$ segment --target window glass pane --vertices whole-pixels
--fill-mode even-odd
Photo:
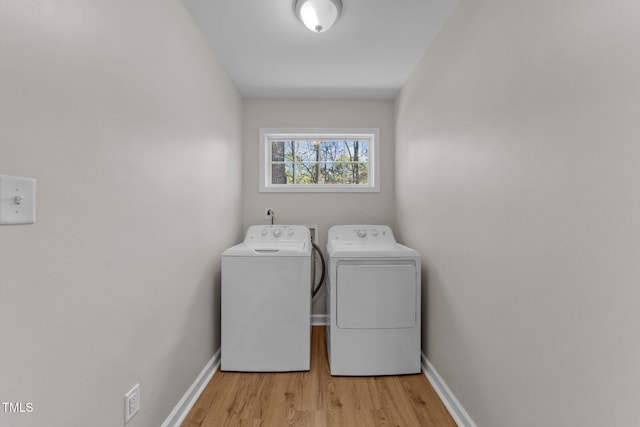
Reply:
[[[345,183],[348,184],[353,184],[356,182],[357,178],[356,174],[357,168],[354,168],[355,164],[353,163],[345,163]]]
[[[297,150],[296,152],[297,156],[296,160],[304,162],[317,161],[319,153],[318,149],[319,145],[314,144],[314,141],[310,140],[304,140],[300,141],[297,141]]]
[[[294,155],[296,149],[295,145],[295,141],[285,141],[285,159],[289,161],[293,161]]]
[[[331,163],[322,163],[320,166],[320,177],[321,183],[326,184],[337,184],[336,175],[335,164]]]
[[[279,161],[283,161],[285,158],[285,142],[283,141],[272,141],[271,146],[271,157],[272,161],[276,162]]]
[[[355,185],[368,184],[368,164],[364,163],[351,162],[339,163],[345,184],[351,184]]]
[[[285,172],[287,179],[287,184],[290,184],[294,182],[294,175],[295,169],[294,164],[290,163],[286,163],[288,164],[285,164]]]
[[[293,161],[294,152],[297,150],[296,145],[296,141],[292,141],[290,140],[286,141],[282,140],[273,140],[271,144],[272,161]]]
[[[272,163],[272,184],[286,184],[291,181],[287,181],[286,167],[285,163]]]
[[[368,141],[356,140],[350,140],[344,142],[345,150],[345,159],[349,161],[368,161]]]
[[[359,161],[362,162],[368,162],[369,160],[369,142],[367,141],[361,141],[363,140],[359,141]]]
[[[369,168],[367,163],[360,163],[357,165],[359,180],[354,184],[365,185],[369,184],[369,174],[368,172]]]
[[[321,153],[321,159],[324,161],[335,161],[339,158],[342,153],[343,149],[343,141],[333,141],[327,140],[322,142],[320,149]]]
[[[345,161],[354,161],[354,157],[357,157],[359,151],[358,148],[358,144],[353,141],[344,141],[344,146],[345,150],[344,154],[345,158]]]
[[[334,162],[333,165],[333,172],[334,170],[333,178],[336,184],[349,184],[347,177],[349,173],[348,168],[348,164],[344,162]]]
[[[297,163],[296,165],[297,169],[297,173],[295,179],[295,183],[303,185],[314,184],[316,183],[315,178],[315,164],[303,163]]]

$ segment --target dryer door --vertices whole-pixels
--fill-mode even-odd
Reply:
[[[337,265],[336,284],[336,319],[338,328],[365,329],[408,328],[414,327],[417,321],[416,317],[417,297],[417,274],[415,264],[386,261],[388,263],[353,263],[341,264]]]

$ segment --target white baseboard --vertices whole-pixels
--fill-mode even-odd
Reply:
[[[461,427],[477,427],[476,425],[444,381],[437,372],[424,353],[422,353],[421,356],[422,368],[425,375],[449,412],[458,426]]]
[[[193,383],[189,388],[160,427],[179,427],[184,420],[207,385],[217,370],[220,365],[221,355],[220,348],[206,365]]]
[[[311,324],[315,326],[328,325],[329,319],[329,318],[327,314],[312,314],[311,317]]]

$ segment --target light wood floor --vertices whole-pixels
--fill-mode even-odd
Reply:
[[[423,374],[375,377],[331,377],[327,359],[324,327],[312,327],[312,351],[311,370],[307,372],[281,373],[258,373],[216,372],[181,427],[213,427],[232,426],[271,427],[290,426],[323,427],[393,426],[406,427],[456,427],[455,423]]]

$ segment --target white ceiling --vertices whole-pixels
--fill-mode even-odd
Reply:
[[[387,99],[393,98],[406,81],[409,75],[459,0],[343,0],[342,13],[335,25],[326,32],[318,34],[310,32],[296,17],[294,11],[294,0],[182,0],[208,41],[213,51],[232,78],[243,96],[250,98],[342,98]]]

